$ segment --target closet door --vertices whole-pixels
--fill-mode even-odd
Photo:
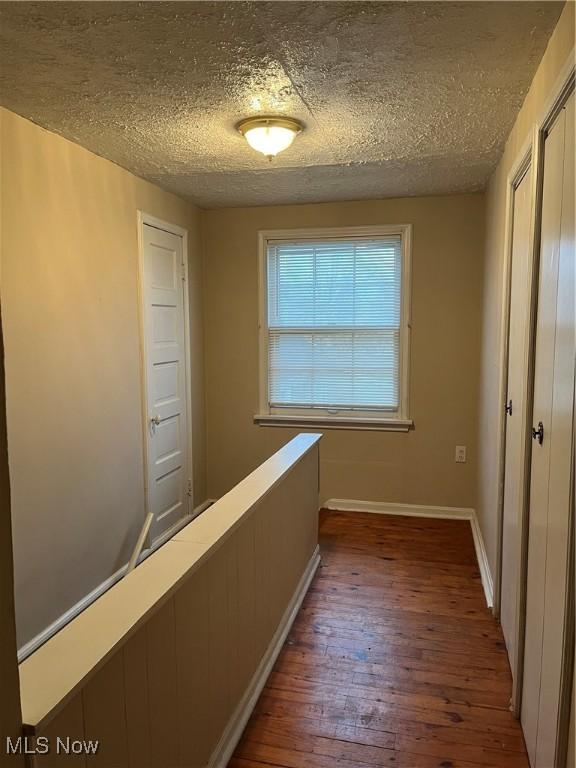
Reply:
[[[521,547],[521,533],[522,513],[524,500],[526,413],[527,350],[530,317],[531,237],[531,204],[532,172],[530,166],[514,189],[512,239],[510,295],[510,314],[508,342],[507,411],[505,454],[502,553],[502,580],[500,618],[515,684],[517,662],[519,586]]]
[[[531,467],[524,678],[522,702],[522,723],[531,764],[535,768],[552,768],[557,765],[556,749],[566,618],[568,578],[568,544],[570,520],[570,493],[575,346],[574,153],[574,98],[573,94],[550,130],[545,142],[539,289],[536,336],[533,422],[534,426]]]

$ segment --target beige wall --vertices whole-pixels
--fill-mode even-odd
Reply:
[[[9,758],[4,747],[7,737],[15,738],[21,733],[21,721],[19,687],[16,647],[12,537],[7,440],[3,330],[0,310],[0,679],[2,683],[2,694],[0,698],[0,766],[6,766],[16,760],[15,765],[23,765],[24,760],[13,757]],[[1,186],[0,188],[0,239],[2,225]],[[0,177],[2,170],[2,148],[0,142]],[[0,110],[0,131],[2,124],[2,114]]]
[[[484,279],[480,416],[482,427],[478,448],[478,515],[492,572],[496,571],[498,483],[497,448],[499,417],[499,371],[502,312],[502,285],[505,250],[505,214],[507,177],[535,123],[539,119],[556,81],[574,45],[574,2],[568,2],[564,9],[506,145],[502,158],[489,183],[486,195],[486,250],[484,264]]]
[[[76,145],[4,110],[1,140],[5,159],[3,171],[2,296],[5,332],[9,455],[12,489],[18,644],[27,642],[122,566],[126,562],[143,520],[144,496],[137,272],[137,208],[190,230],[190,250],[195,504],[205,499],[201,282],[197,211],[190,204],[162,191]]]
[[[0,318],[0,676],[2,692],[0,696],[0,766],[24,765],[24,758],[10,757],[6,754],[6,737],[15,739],[21,734],[21,724],[19,684],[16,645],[12,537],[10,507],[10,490],[8,464],[4,367],[4,354],[1,317]]]
[[[484,212],[483,194],[469,195],[294,206],[215,210],[202,213],[204,250],[208,461],[208,495],[220,496],[299,430],[254,426],[252,419],[258,408],[258,275],[257,236],[259,229],[344,226],[413,223],[412,335],[410,397],[414,431],[403,433],[326,430],[321,450],[321,499],[342,498],[439,505],[475,506],[478,380]],[[454,464],[455,444],[468,445],[468,464]]]

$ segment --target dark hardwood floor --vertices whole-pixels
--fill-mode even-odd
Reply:
[[[485,604],[469,522],[366,514],[321,512],[320,534],[322,563],[231,762],[229,768],[264,768],[269,765],[290,768],[364,768],[371,766],[394,766],[398,768],[529,768],[520,726],[508,710],[511,679],[501,631]]]

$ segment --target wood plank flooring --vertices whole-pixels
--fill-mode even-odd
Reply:
[[[321,513],[320,535],[322,563],[228,768],[367,768],[374,765],[401,768],[529,768],[520,726],[508,710],[512,681],[501,631],[486,607],[468,522],[353,513]]]

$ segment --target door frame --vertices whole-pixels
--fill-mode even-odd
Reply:
[[[557,739],[556,768],[564,768],[567,764],[567,758],[570,724],[573,702],[573,687],[575,683],[575,663],[574,646],[576,637],[575,622],[575,590],[574,585],[576,568],[575,557],[575,467],[576,429],[573,421],[570,502],[572,513],[569,531],[568,554],[568,586],[566,598],[566,621],[568,625],[564,638],[562,653],[562,661],[563,671],[561,681],[559,716],[557,727]],[[574,405],[574,413],[576,413],[576,392],[575,390]]]
[[[182,238],[184,273],[183,287],[184,319],[184,368],[186,387],[187,430],[186,441],[187,458],[186,467],[188,472],[189,488],[187,514],[153,543],[148,535],[142,557],[146,556],[159,547],[194,518],[193,496],[193,464],[192,415],[190,339],[189,268],[188,230],[175,224],[170,223],[138,209],[137,214],[138,256],[138,310],[140,331],[139,336],[141,379],[141,401],[144,489],[144,509],[143,524],[149,511],[148,489],[149,485],[148,460],[148,396],[145,337],[144,276],[144,249],[143,226],[148,225]]]
[[[525,539],[530,448],[529,416],[532,407],[530,386],[535,312],[535,276],[537,272],[538,245],[535,228],[537,175],[534,164],[534,135],[530,134],[507,176],[506,198],[505,257],[503,268],[501,347],[499,393],[498,433],[499,437],[498,452],[497,552],[493,613],[496,618],[500,619],[502,588],[502,573],[506,445],[507,419],[506,408],[508,392],[509,342],[512,278],[513,232],[515,192],[528,170],[532,170],[530,185],[529,250],[528,281],[529,307],[529,326],[524,358],[524,368],[528,373],[524,394],[524,408],[521,414],[523,437],[523,452],[519,466],[521,494],[520,498],[519,561],[518,584],[520,597],[524,591],[525,569],[524,543]],[[513,685],[510,706],[516,711],[516,704],[519,699],[518,683],[521,679],[523,648],[522,606],[523,598],[517,602],[515,623],[516,651],[516,668],[513,672]]]
[[[565,603],[565,621],[562,654],[562,668],[560,686],[560,704],[558,714],[555,761],[554,768],[564,768],[568,744],[568,736],[572,711],[572,687],[574,680],[575,658],[574,654],[575,630],[575,612],[576,588],[574,576],[575,570],[575,475],[576,427],[573,419],[572,442],[572,452],[569,502],[572,513],[569,523],[567,561],[567,585]],[[569,99],[576,91],[576,49],[573,48],[566,64],[557,80],[556,85],[539,125],[538,137],[539,147],[540,174],[543,178],[544,160],[544,144],[548,132],[559,113]],[[574,407],[576,410],[576,391],[574,397]]]
[[[502,582],[504,475],[505,467],[506,421],[505,410],[508,380],[508,343],[510,312],[514,189],[528,166],[532,167],[531,211],[530,226],[530,297],[528,339],[526,354],[527,382],[525,416],[525,449],[522,464],[522,509],[520,539],[520,566],[517,617],[517,641],[516,668],[513,672],[513,686],[510,709],[518,719],[521,711],[525,634],[528,545],[528,524],[530,500],[530,469],[532,442],[530,429],[533,406],[535,339],[537,311],[544,159],[544,145],[548,131],[574,89],[575,81],[575,49],[573,48],[560,72],[541,113],[507,177],[505,232],[505,255],[503,267],[501,336],[500,340],[497,462],[498,474],[497,529],[497,550],[493,614],[499,620],[500,614]],[[574,584],[568,583],[569,598],[574,601]],[[571,664],[565,664],[565,675],[571,675]]]

